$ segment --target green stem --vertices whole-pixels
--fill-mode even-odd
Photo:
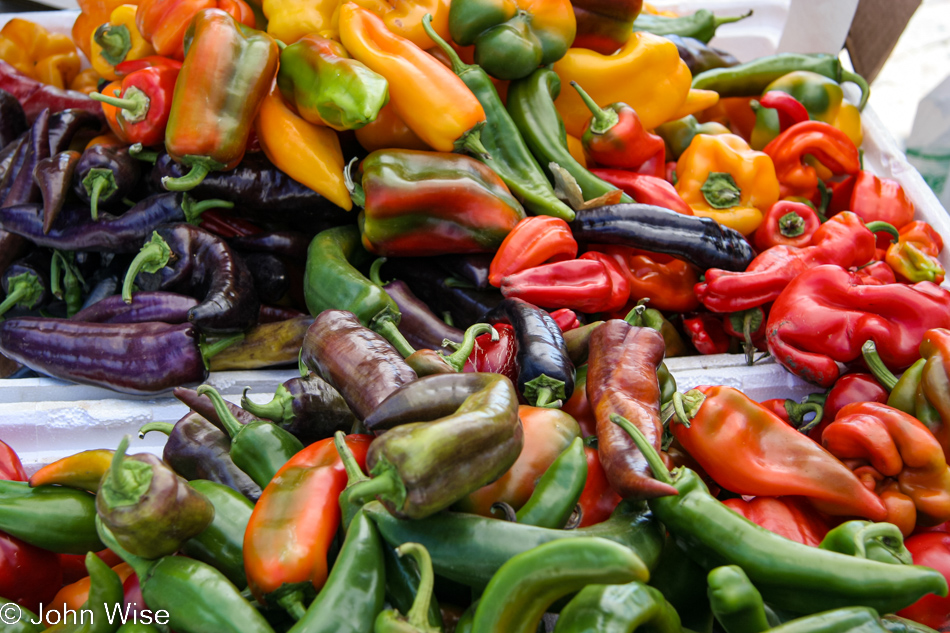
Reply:
[[[590,131],[594,134],[601,135],[607,132],[619,123],[619,115],[614,110],[601,108],[581,87],[576,81],[571,81],[571,83],[593,115],[589,127]]]
[[[474,289],[476,287],[468,281],[460,279],[451,275],[444,280],[443,285],[448,288]]]
[[[786,400],[785,407],[790,419],[794,422],[797,429],[805,435],[821,422],[823,415],[823,409],[822,405],[816,402],[811,402],[797,403],[791,400]],[[803,419],[809,413],[814,413],[814,418],[806,424]]]
[[[876,349],[876,346],[873,340],[869,340],[864,343],[861,350],[864,360],[871,372],[881,385],[890,392],[894,389],[899,379],[885,366]]]
[[[617,414],[610,414],[609,419],[627,432],[647,461],[656,479],[667,484],[672,484],[674,480],[659,454],[639,429],[627,419]]]
[[[706,397],[703,393],[695,389],[693,389],[684,394],[677,392],[673,394],[672,403],[675,413],[676,421],[689,428],[691,420],[695,417]]]
[[[442,319],[449,327],[454,327],[454,320],[451,314],[451,312],[447,311],[443,311],[442,315]]]
[[[448,58],[451,64],[453,73],[460,75],[472,66],[464,63],[453,48],[442,38],[438,34],[431,26],[432,15],[428,13],[422,18],[422,24],[425,31],[429,37],[443,52]]]
[[[43,288],[39,280],[38,276],[30,272],[25,272],[10,279],[8,283],[9,292],[4,300],[0,305],[0,317],[15,306],[20,305],[24,307],[31,308],[37,301],[43,292]]]
[[[371,324],[371,328],[388,340],[405,359],[416,351],[408,342],[398,329],[390,314],[376,320]]]
[[[167,264],[171,256],[171,250],[167,243],[157,232],[153,232],[151,241],[144,245],[131,263],[123,282],[122,295],[124,302],[128,304],[132,304],[132,286],[135,279],[140,272],[156,272]]]
[[[743,317],[743,344],[746,360],[746,364],[751,367],[754,363],[754,357],[756,349],[752,339],[752,322],[758,312],[751,310],[747,310]],[[759,321],[761,325],[761,318]]]
[[[211,170],[208,165],[201,163],[194,163],[188,173],[178,178],[174,178],[169,176],[162,177],[162,184],[165,189],[171,191],[188,191],[196,187],[201,183]]]
[[[245,426],[236,419],[227,406],[219,392],[214,388],[208,385],[200,385],[197,389],[197,394],[207,396],[212,402],[215,412],[229,436],[233,439]]]
[[[123,470],[122,466],[130,441],[130,436],[125,434],[116,449],[111,461],[109,474],[112,486],[114,490],[120,490],[130,486],[127,477],[123,477]]]
[[[781,235],[789,238],[801,236],[804,232],[804,228],[805,224],[803,218],[798,214],[794,212],[789,212],[781,217],[778,221],[779,231]]]
[[[206,368],[210,368],[209,361],[216,355],[231,346],[244,340],[245,336],[244,332],[240,332],[230,336],[217,339],[213,343],[209,343],[203,340],[199,343],[199,348]]]
[[[455,151],[459,152],[466,151],[483,161],[492,159],[490,152],[485,148],[480,139],[480,133],[486,122],[482,121],[462,135],[455,143]]]
[[[62,272],[61,268],[63,264],[61,257],[57,257],[58,251],[53,253],[51,258],[50,273],[50,290],[52,295],[58,299],[63,299],[63,294],[61,282]]]
[[[141,427],[138,432],[139,439],[144,439],[146,434],[152,431],[158,431],[163,433],[166,435],[170,435],[173,430],[175,425],[167,422],[151,422]]]
[[[347,165],[343,172],[345,186],[349,193],[353,204],[358,207],[365,207],[365,192],[361,184],[352,178],[351,172],[353,164],[359,160],[354,157]]]
[[[341,431],[336,431],[334,435],[334,446],[339,454],[347,474],[348,482],[347,487],[371,480],[365,475],[356,460],[352,451],[345,442],[345,434]]]
[[[110,96],[99,93],[91,93],[90,98],[113,106],[124,111],[119,115],[124,119],[130,123],[137,123],[145,120],[149,111],[150,100],[146,93],[140,89],[133,86],[125,90],[125,95],[123,98]]]
[[[292,400],[292,397],[286,389],[281,384],[272,400],[267,403],[257,403],[247,398],[246,394],[250,388],[247,386],[242,394],[241,407],[257,417],[270,420],[276,422],[282,421],[285,413],[288,398]]]
[[[371,265],[369,271],[369,279],[377,286],[381,287],[385,284],[381,281],[380,272],[381,266],[387,262],[387,258],[383,257],[378,257]]]
[[[197,225],[200,221],[200,216],[204,211],[216,208],[231,209],[235,206],[233,202],[220,199],[210,199],[199,201],[184,193],[182,200],[181,207],[187,223]]]
[[[896,525],[889,523],[883,522],[881,523],[871,523],[857,531],[854,536],[855,552],[855,556],[861,558],[867,558],[866,541],[877,538],[886,539],[893,539],[902,544],[901,551],[894,551],[896,548],[887,547],[903,564],[914,564],[910,554],[903,545],[903,536],[899,529]]]
[[[849,82],[855,83],[861,90],[861,96],[858,106],[859,111],[863,111],[870,94],[870,89],[868,83],[864,78],[857,74],[846,70],[840,69],[838,83]]]
[[[749,17],[754,14],[752,10],[751,10],[746,13],[738,16],[730,16],[724,17],[718,16],[714,16],[714,29],[724,24],[732,23],[740,21]]]
[[[113,24],[107,23],[99,26],[93,34],[93,39],[101,48],[100,56],[111,66],[116,66],[124,61],[132,47],[132,38],[128,27],[123,24]]]
[[[98,200],[103,188],[107,185],[106,181],[102,178],[96,178],[93,183],[90,195],[90,202],[91,216],[93,221],[98,221]]]
[[[865,226],[871,233],[886,232],[894,238],[891,242],[897,242],[900,237],[900,233],[892,224],[879,220],[866,223]]]
[[[493,342],[497,342],[499,338],[498,332],[490,325],[486,323],[479,323],[472,326],[466,330],[463,340],[457,350],[450,355],[442,357],[444,361],[457,372],[461,372],[466,362],[473,351],[477,336],[491,332]]]
[[[120,545],[115,537],[109,529],[103,524],[99,515],[95,516],[96,529],[101,541],[109,549],[117,555],[134,570],[139,579],[140,583],[144,584],[146,580],[149,576],[153,568],[159,561],[151,561],[141,557],[132,554]]]
[[[303,595],[301,591],[294,591],[278,598],[277,603],[295,620],[300,620],[305,616],[306,610],[302,603]]]
[[[429,630],[428,614],[434,586],[434,575],[431,558],[426,548],[419,543],[409,542],[403,544],[396,549],[397,554],[401,557],[408,555],[412,557],[420,573],[420,580],[414,602],[407,615],[409,625],[422,630]]]
[[[128,148],[128,152],[132,157],[145,162],[156,163],[159,155],[158,152],[145,150],[143,145],[140,143],[135,143]]]
[[[638,301],[635,307],[631,309],[629,313],[624,318],[625,321],[632,326],[638,327],[642,327],[643,314],[645,311],[650,298],[645,298]]]
[[[349,487],[350,495],[350,499],[354,502],[360,504],[376,496],[398,494],[402,491],[403,485],[397,479],[398,475],[392,470],[388,470],[373,479],[367,479]]]
[[[549,387],[540,387],[537,391],[534,406],[541,408],[559,408],[562,406],[562,402],[554,397],[554,391]]]

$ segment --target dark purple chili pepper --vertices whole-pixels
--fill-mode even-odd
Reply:
[[[442,267],[457,278],[469,281],[476,289],[483,290],[491,288],[489,281],[489,268],[494,255],[490,254],[478,253],[480,254],[456,255],[441,256],[436,259]]]
[[[210,400],[198,394],[195,390],[183,387],[178,387],[173,390],[174,397],[209,421],[216,427],[223,431],[225,426],[220,420]],[[231,413],[244,425],[261,419],[236,405],[225,400],[226,405]]]
[[[66,150],[38,162],[34,171],[34,178],[41,191],[43,206],[43,233],[48,233],[63,207],[71,187],[73,174],[81,156],[78,152]]]
[[[280,258],[275,255],[267,253],[240,253],[239,257],[243,260],[251,275],[255,289],[260,301],[264,303],[277,303],[285,296],[290,288],[291,283],[287,267]]]
[[[0,90],[0,147],[5,147],[13,141],[29,128],[23,109],[18,99],[8,92],[4,90]]]
[[[222,238],[191,224],[179,223],[159,227],[131,264],[123,285],[122,296],[130,304],[132,299],[132,282],[138,277],[138,286],[144,290],[170,290],[194,296],[201,301],[189,311],[189,319],[203,334],[217,334],[245,331],[256,323],[260,305],[251,274],[242,259],[236,255]]]
[[[10,174],[12,173],[11,166],[18,157],[21,149],[29,136],[28,130],[3,147],[0,151],[0,200],[4,196],[9,187],[12,182]]]
[[[202,382],[208,375],[195,327],[190,324],[140,323],[136,324],[105,324],[36,317],[21,317],[0,322],[0,352],[35,371],[69,381],[100,386],[131,394],[154,394],[185,384]]]
[[[50,290],[50,252],[38,249],[21,259],[12,263],[0,276],[0,284],[6,296],[0,306],[0,317],[15,306],[31,309],[41,307],[49,303],[52,297]]]
[[[280,231],[276,232],[264,232],[251,235],[234,237],[227,240],[231,246],[242,252],[251,252],[268,253],[287,258],[292,261],[299,262],[305,261],[308,248],[313,235],[297,231]]]
[[[127,304],[120,295],[111,295],[85,308],[71,317],[73,320],[100,323],[124,323],[161,322],[174,324],[188,323],[188,312],[198,304],[197,300],[189,296],[169,292],[156,291],[134,293],[132,304]]]
[[[72,207],[68,205],[62,211],[59,219],[46,235],[43,231],[42,206],[35,204],[26,204],[0,209],[0,229],[25,237],[37,245],[65,250],[122,253],[136,253],[159,225],[183,221],[194,222],[205,209],[220,207],[230,207],[232,203],[216,200],[196,201],[186,194],[168,192],[147,197],[120,216],[101,213],[98,222],[92,221],[84,207]]]
[[[233,463],[230,456],[230,438],[198,413],[191,411],[173,425],[163,422],[153,422],[145,425],[139,431],[140,438],[150,431],[159,431],[169,435],[163,450],[163,460],[180,476],[190,481],[198,479],[213,481],[229,487],[255,502],[261,494],[261,488]]]
[[[274,306],[262,304],[259,312],[258,321],[258,325],[269,323],[273,323],[285,321],[303,316],[307,313],[294,309],[281,306]]]
[[[25,151],[21,149],[22,159],[17,166],[17,160],[11,168],[16,168],[15,172],[11,173],[12,181],[9,189],[4,198],[1,206],[5,207],[39,201],[41,196],[40,191],[33,178],[33,172],[39,162],[50,156],[49,145],[49,124],[50,114],[48,110],[44,110],[39,115],[31,127],[28,140],[25,145]]]
[[[53,110],[49,123],[49,132],[50,154],[52,155],[69,149],[77,135],[84,133],[81,138],[85,140],[91,140],[92,136],[100,132],[103,126],[100,118],[86,110],[74,108],[59,110]]]
[[[83,200],[90,203],[92,220],[98,220],[98,205],[114,206],[133,192],[139,183],[141,173],[140,162],[132,157],[126,148],[119,148],[102,145],[94,145],[84,151],[77,167],[73,190]]]
[[[336,389],[313,372],[304,377],[298,377],[287,380],[277,388],[274,398],[268,403],[257,403],[247,398],[247,388],[243,394],[241,404],[244,409],[261,418],[269,419],[299,439],[305,446],[326,438],[332,437],[337,430],[350,433],[357,420],[341,395]]]

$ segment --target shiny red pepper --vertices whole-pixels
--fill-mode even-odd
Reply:
[[[829,209],[832,213],[844,210],[850,210],[869,222],[879,220],[887,222],[900,229],[914,219],[915,207],[897,181],[878,177],[865,170],[861,170],[851,177],[833,186],[833,194]]]
[[[775,109],[778,113],[780,130],[783,131],[796,124],[809,120],[809,111],[796,98],[789,94],[780,90],[772,90],[763,95],[758,101],[761,107]]]
[[[90,93],[92,98],[120,109],[115,118],[106,118],[113,131],[120,139],[129,144],[140,143],[144,146],[160,144],[164,138],[176,81],[182,64],[175,60],[152,56],[116,65],[116,73],[120,78],[120,94],[107,93]],[[114,120],[117,127],[111,127]]]
[[[476,337],[474,348],[462,371],[469,372],[477,372],[498,373],[504,375],[513,381],[517,381],[518,371],[516,363],[517,344],[513,326],[506,324],[495,324],[494,327],[499,336],[498,341],[492,342],[490,333]]]
[[[937,258],[944,247],[942,237],[928,223],[921,221],[915,221],[907,224],[899,230],[900,236],[899,240],[888,247],[885,261],[897,275],[899,280],[904,283],[916,283],[922,281],[930,281],[940,284],[944,279],[945,271]]]
[[[584,489],[578,502],[582,511],[581,521],[578,527],[585,527],[606,521],[623,498],[610,487],[599,458],[597,448],[585,447],[588,469],[587,478]]]
[[[669,209],[685,215],[693,215],[692,209],[680,196],[673,185],[665,179],[663,174],[658,177],[620,169],[612,169],[592,168],[591,173],[603,180],[621,189],[638,203],[658,206]]]
[[[576,314],[572,310],[566,309],[560,309],[550,313],[552,318],[553,318],[563,333],[577,328],[581,326]]]
[[[56,594],[62,583],[62,572],[58,556],[51,552],[26,543],[0,531],[0,595],[34,612],[38,611],[40,603],[49,604]]]
[[[28,477],[16,452],[8,445],[0,440],[0,480],[17,481],[27,481]]]
[[[841,408],[849,404],[857,402],[868,402],[887,403],[889,392],[870,373],[856,372],[843,375],[837,380],[827,394],[822,405],[823,413],[821,421],[809,431],[809,436],[816,441],[820,441],[822,432],[834,420]]]
[[[753,235],[754,245],[759,252],[765,251],[773,246],[783,245],[801,248],[809,245],[814,235],[821,225],[821,221],[813,207],[803,203],[781,200],[772,205],[766,213],[763,222]],[[786,94],[781,92],[769,93],[770,94]]]
[[[181,60],[185,57],[184,46],[185,34],[194,17],[202,10],[211,8],[220,9],[227,13],[237,21],[252,28],[256,27],[254,13],[248,4],[241,0],[142,0],[138,5],[136,13],[136,25],[140,33],[148,40],[159,55]]]
[[[492,259],[489,271],[489,283],[496,287],[500,287],[502,278],[510,274],[551,261],[560,261],[576,258],[578,246],[569,226],[563,219],[547,216],[533,216],[520,220],[504,239]]]
[[[742,498],[729,498],[722,503],[757,525],[791,540],[814,547],[819,545],[831,527],[830,522],[800,497],[785,496],[781,497],[755,497],[747,501]]]
[[[874,261],[857,269],[857,273],[862,279],[864,284],[868,285],[872,285],[876,284],[881,285],[892,284],[897,282],[895,274],[892,268],[885,261]]]
[[[587,259],[603,263],[607,270],[611,283],[611,295],[609,301],[603,305],[597,312],[609,312],[618,310],[626,305],[631,293],[631,289],[628,280],[629,271],[614,258],[601,252],[589,251],[580,256],[581,260]]]
[[[705,355],[727,353],[730,347],[730,338],[725,330],[720,316],[707,313],[703,313],[693,317],[683,319],[683,326],[693,345],[699,353]]]
[[[781,198],[799,196],[816,203],[820,202],[819,179],[815,168],[804,161],[806,155],[812,155],[835,175],[851,175],[860,172],[860,158],[857,148],[845,133],[824,122],[818,121],[806,121],[792,126],[775,138],[762,150],[772,158],[780,185]]]
[[[538,306],[548,308],[560,308],[565,307],[587,313],[603,312],[605,306],[612,305],[615,297],[611,273],[607,266],[603,262],[590,259],[576,259],[541,265],[506,276],[502,280],[500,289],[503,296],[519,298]]]
[[[636,303],[647,298],[651,308],[672,312],[685,312],[693,310],[700,304],[693,289],[699,279],[699,275],[695,267],[683,261],[664,254],[647,252],[621,245],[593,245],[591,248],[611,256],[620,264],[630,287],[630,300],[633,304],[627,310],[632,309]]]
[[[950,581],[950,534],[940,532],[915,535],[907,539],[904,544],[912,555],[914,564],[935,568]],[[898,615],[941,631],[946,631],[950,626],[950,597],[940,597],[930,593],[910,606],[898,612]]]

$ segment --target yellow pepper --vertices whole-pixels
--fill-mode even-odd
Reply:
[[[100,25],[109,21],[112,11],[122,4],[139,4],[139,0],[78,0],[78,6],[81,11],[72,28],[72,40],[88,59],[92,59],[91,44],[92,34]]]
[[[70,90],[81,92],[87,95],[93,92],[98,92],[98,87],[101,76],[91,67],[81,71],[68,86]]]
[[[677,120],[690,115],[694,115],[716,105],[719,100],[719,94],[714,91],[694,89],[690,89],[686,99],[677,112],[672,116],[670,120]]]
[[[700,134],[695,136],[678,161],[676,169],[677,180],[676,189],[697,216],[708,217],[745,235],[752,234],[762,222],[765,211],[779,199],[780,190],[773,163],[770,157],[762,152],[752,150],[742,138],[733,134],[715,135]]]
[[[121,62],[135,60],[155,54],[154,48],[140,33],[135,22],[137,5],[123,4],[113,10],[108,21],[100,25],[92,34],[90,45],[92,67],[103,77],[111,81],[119,79],[113,68]]]
[[[76,47],[68,36],[50,33],[40,25],[20,18],[13,18],[0,31],[0,57],[12,64],[24,74],[59,88],[67,87],[79,73],[81,64]]]
[[[297,0],[263,0],[262,9],[268,21],[267,33],[276,39],[288,45],[297,41],[305,35],[313,33],[331,39],[339,40],[338,31],[334,19],[334,13],[342,0],[311,0],[304,2]]]
[[[846,101],[843,101],[832,125],[846,134],[856,147],[860,148],[863,142],[863,134],[862,130],[860,112],[856,106]]]
[[[670,40],[645,32],[634,32],[620,51],[608,56],[587,49],[571,48],[563,58],[555,63],[553,67],[566,87],[572,80],[580,83],[596,103],[603,104],[621,102],[628,104],[636,111],[644,128],[650,129],[675,118],[687,100],[692,78],[689,69],[679,56],[677,48]],[[570,135],[580,138],[590,117],[590,111],[576,90],[562,90],[555,104]]]
[[[67,88],[78,75],[81,68],[81,63],[77,52],[66,54],[56,54],[45,57],[37,62],[35,67],[36,73],[36,79],[44,83],[63,89]]]
[[[451,0],[350,0],[354,3],[374,13],[382,18],[388,30],[411,41],[421,48],[428,49],[436,46],[426,33],[422,26],[422,19],[427,13],[432,15],[432,27],[443,39],[450,40],[448,18]],[[341,2],[334,13],[333,20],[334,29],[339,31],[339,8],[344,3]]]
[[[255,127],[261,147],[270,161],[294,179],[316,191],[333,203],[346,210],[352,209],[352,202],[344,181],[344,160],[339,139],[335,131],[328,127],[311,124],[300,117],[285,104],[276,83],[268,96],[264,98],[255,122]]]
[[[4,36],[0,36],[0,59],[12,65],[16,70],[22,74],[35,79],[35,63],[26,50],[16,42]]]

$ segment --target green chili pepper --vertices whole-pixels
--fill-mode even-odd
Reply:
[[[46,630],[57,633],[114,633],[122,622],[118,616],[122,611],[124,600],[123,582],[113,570],[93,552],[87,552],[85,560],[85,564],[91,583],[87,599],[81,608],[77,610],[78,615],[68,621],[64,615],[64,623],[52,627]]]
[[[768,85],[777,79],[793,71],[805,70],[817,73],[840,83],[853,82],[861,88],[862,94],[858,107],[863,110],[870,93],[867,82],[859,75],[844,69],[837,56],[825,54],[811,54],[782,53],[771,56],[762,57],[746,63],[731,67],[708,70],[693,77],[692,88],[718,91],[721,98],[761,95]]]
[[[424,547],[416,543],[406,543],[395,550],[400,557],[408,555],[415,561],[421,576],[421,580],[417,594],[411,608],[405,616],[401,615],[398,610],[392,609],[383,611],[377,616],[374,626],[374,633],[437,633],[441,632],[441,627],[429,625],[428,613],[433,590],[434,580],[431,559]]]
[[[516,514],[518,522],[539,527],[559,529],[564,527],[574,510],[584,488],[587,476],[587,461],[583,439],[578,437],[556,458],[539,480],[531,496],[526,503]]]
[[[680,119],[661,124],[655,129],[655,133],[665,140],[667,156],[671,159],[678,159],[683,152],[688,148],[695,136],[701,134],[711,135],[732,134],[731,130],[720,123],[715,122],[699,123],[695,116],[689,115]]]
[[[270,483],[276,473],[290,458],[303,449],[303,445],[296,437],[270,421],[260,420],[245,424],[238,421],[230,411],[220,394],[212,386],[202,385],[197,388],[198,394],[207,396],[212,402],[217,415],[231,439],[230,455],[235,464],[246,473],[263,489]]]
[[[557,197],[549,181],[535,160],[498,94],[489,76],[480,66],[464,64],[453,49],[431,27],[431,17],[427,16],[423,21],[424,28],[429,36],[450,59],[453,71],[470,89],[479,101],[486,113],[487,122],[481,133],[481,140],[491,158],[485,159],[483,154],[475,156],[490,167],[505,183],[531,213],[561,218],[569,222],[575,218],[575,212]]]
[[[71,252],[54,251],[51,261],[50,274],[50,290],[54,296],[65,301],[67,310],[67,316],[71,317],[82,308],[83,298],[82,293],[85,283],[79,270],[75,264],[75,254]],[[62,273],[62,285],[59,281]]]
[[[727,633],[760,633],[771,628],[767,618],[762,597],[743,570],[735,564],[716,568],[709,572],[707,579],[708,583],[708,595],[712,611],[718,621]]]
[[[646,300],[641,300],[626,316],[624,320],[634,326],[641,327],[647,327],[661,333],[667,348],[667,356],[677,355],[685,352],[685,345],[675,328],[658,310],[646,308]],[[663,361],[657,368],[657,373],[661,394],[661,407],[672,401],[673,396],[677,391],[675,379]]]
[[[374,623],[384,604],[385,572],[381,540],[375,525],[361,512],[357,512],[346,532],[346,538],[327,580],[317,597],[308,607],[305,614],[288,633],[331,633],[371,631]]]
[[[182,549],[183,554],[209,564],[219,570],[239,589],[244,589],[247,585],[244,569],[243,552],[243,543],[245,531],[254,507],[253,503],[240,493],[225,485],[206,480],[193,480],[188,485],[209,499],[215,509],[214,518],[209,526],[196,536],[186,541]]]
[[[514,557],[504,564],[492,578],[480,600],[473,622],[473,633],[534,633],[547,608],[559,598],[593,584],[616,584],[637,581],[645,582],[649,577],[649,572],[643,561],[627,548],[617,543],[599,538],[589,538],[573,541],[556,541],[544,544]]]
[[[102,521],[97,518],[96,525],[103,542],[133,568],[139,579],[143,599],[155,614],[162,610],[169,616],[168,627],[180,633],[274,633],[272,628],[258,611],[244,599],[236,587],[218,570],[200,561],[182,556],[168,556],[152,561],[133,555],[122,547]]]
[[[361,323],[385,337],[399,352],[403,357],[407,357],[415,351],[398,330],[397,325],[401,316],[398,307],[385,291],[359,272],[355,266],[369,258],[361,243],[360,231],[354,224],[328,229],[317,234],[309,245],[304,280],[304,291],[308,310],[315,316],[328,309],[346,310],[353,313]]]
[[[421,520],[409,521],[396,519],[379,502],[371,502],[364,506],[364,512],[377,524],[384,539],[392,545],[397,546],[407,542],[419,542],[429,551],[435,571],[440,576],[476,588],[484,588],[501,566],[514,556],[553,540],[599,537],[611,540],[625,546],[639,556],[651,570],[656,567],[663,542],[665,531],[642,502],[622,502],[608,520],[586,528],[571,530],[558,530],[534,527],[465,513],[443,512]],[[466,542],[466,548],[459,548],[458,542]]]
[[[882,616],[881,621],[885,629],[892,633],[937,633],[937,631],[923,624],[906,619],[892,614]]]
[[[857,558],[807,546],[784,538],[754,524],[732,511],[712,496],[698,475],[688,468],[680,468],[671,474],[664,465],[658,453],[634,425],[620,416],[612,414],[611,419],[626,430],[649,463],[656,478],[675,487],[679,494],[649,500],[650,506],[673,536],[678,538],[689,556],[707,570],[725,564],[736,564],[742,568],[770,604],[800,613],[813,613],[819,610],[856,605],[868,606],[884,612],[893,612],[911,604],[928,593],[946,596],[948,583],[941,573],[925,567],[904,565],[889,565],[872,560]]]
[[[653,633],[682,633],[683,629],[676,611],[657,589],[638,582],[622,585],[589,585],[579,592],[561,611],[553,633],[584,633],[594,631],[602,633],[623,633],[641,630]]]
[[[775,628],[769,629],[769,633],[884,633],[888,630],[883,626],[877,612],[870,608],[860,607],[849,607],[829,611],[789,621]]]
[[[680,617],[683,627],[701,633],[712,633],[713,617],[707,593],[707,573],[687,556],[685,552],[678,546],[673,538],[667,538],[655,568],[652,572],[649,584],[657,589],[674,608]]]
[[[0,597],[0,613],[6,614],[13,613],[19,614],[19,620],[16,622],[9,622],[5,624],[4,633],[41,633],[47,629],[43,624],[33,624],[33,622],[39,622],[39,617],[31,611],[10,600]],[[6,605],[15,605],[9,607]]]
[[[594,329],[604,322],[602,321],[597,321],[568,331],[564,333],[564,340],[568,351],[568,355],[572,363],[578,368],[586,364],[589,353],[589,341]],[[575,379],[575,389],[579,380]]]
[[[706,44],[716,35],[717,28],[723,24],[734,23],[749,17],[753,14],[751,10],[741,16],[720,17],[715,15],[707,9],[701,9],[690,15],[673,18],[664,16],[641,13],[633,23],[633,31],[643,31],[663,36],[668,35],[674,35],[694,38]]]
[[[104,547],[96,534],[95,524],[96,510],[95,497],[83,491],[59,486],[43,486],[31,488],[28,483],[0,480],[0,530],[35,546],[58,553],[69,554],[84,554],[90,551],[100,551]]]
[[[913,560],[911,554],[904,545],[903,537],[897,526],[889,523],[875,523],[868,521],[854,520],[843,523],[827,533],[825,537],[819,545],[819,548],[844,554],[891,564],[913,565]]]
[[[550,163],[554,163],[569,173],[576,181],[581,190],[584,200],[590,200],[617,191],[616,187],[596,177],[572,157],[567,147],[566,131],[562,120],[554,105],[554,101],[560,93],[560,78],[553,70],[540,68],[525,78],[511,83],[507,95],[507,110],[532,153],[546,173],[551,173]],[[635,202],[628,195],[622,194],[620,202]]]
[[[906,413],[914,415],[916,407],[917,394],[925,365],[927,359],[921,358],[913,364],[904,372],[891,390],[887,401],[887,405],[898,409]]]

